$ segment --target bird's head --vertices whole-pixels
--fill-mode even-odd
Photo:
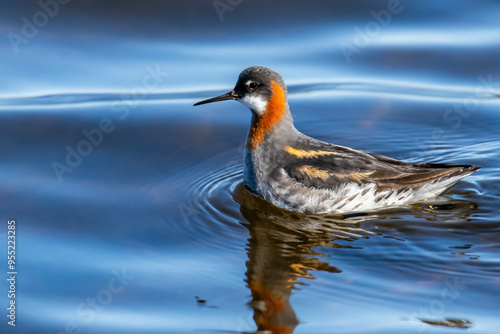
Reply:
[[[219,96],[198,102],[195,106],[208,103],[227,100],[236,100],[249,107],[256,116],[262,116],[270,112],[276,112],[283,113],[286,108],[286,103],[287,89],[280,75],[277,73],[267,68],[258,66],[253,66],[246,69],[240,73],[238,80],[233,90],[229,92]]]

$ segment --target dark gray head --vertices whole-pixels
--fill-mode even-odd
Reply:
[[[264,113],[269,102],[272,98],[275,91],[275,86],[276,84],[280,86],[282,90],[285,100],[287,90],[282,78],[279,74],[267,68],[258,66],[253,66],[246,69],[240,73],[238,80],[233,90],[225,94],[209,99],[201,101],[195,104],[196,105],[226,100],[237,100],[250,108],[255,113],[259,115]],[[286,105],[286,100],[282,102]]]

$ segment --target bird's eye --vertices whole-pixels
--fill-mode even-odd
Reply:
[[[251,81],[248,83],[248,87],[251,89],[255,89],[257,87],[257,83],[253,81]]]

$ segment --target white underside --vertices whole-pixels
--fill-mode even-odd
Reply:
[[[360,185],[354,182],[345,184],[334,190],[305,187],[291,178],[283,171],[279,179],[263,185],[259,192],[269,201],[279,207],[289,210],[316,214],[323,213],[341,213],[365,211],[371,211],[390,207],[401,206],[420,201],[432,198],[440,194],[464,176],[459,176],[448,179],[436,181],[425,185],[418,189],[412,189],[401,192],[394,190],[389,190],[376,193],[377,187],[375,184],[371,183]]]

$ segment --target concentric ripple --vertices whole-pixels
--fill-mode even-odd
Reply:
[[[227,248],[240,244],[231,242],[237,235],[242,233],[247,237],[247,231],[240,223],[243,219],[238,205],[232,197],[232,190],[243,181],[243,164],[238,160],[229,158],[227,153],[222,154],[193,167],[194,171],[186,171],[193,181],[183,188],[183,195],[178,206],[183,222],[182,227],[184,236],[199,243],[208,243],[212,246]]]

